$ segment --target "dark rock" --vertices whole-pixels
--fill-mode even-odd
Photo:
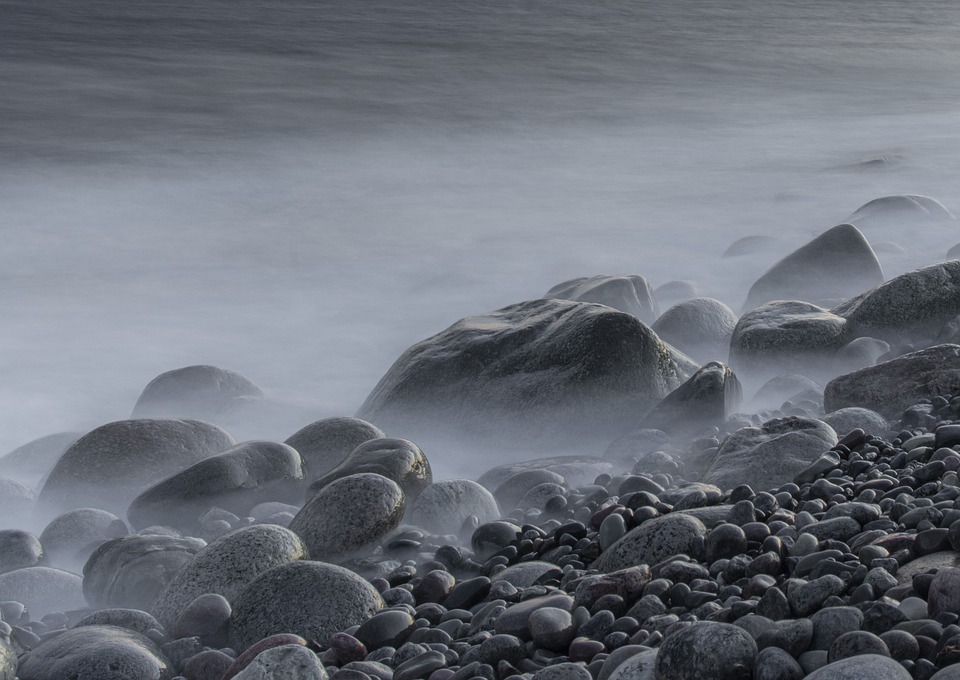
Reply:
[[[890,656],[889,649],[879,636],[865,631],[850,631],[836,638],[831,645],[828,652],[828,662],[832,663],[839,660],[865,654],[875,654],[883,656]]]
[[[529,626],[529,619],[533,612],[541,608],[552,607],[561,609],[568,612],[572,612],[574,607],[574,599],[561,592],[555,592],[545,596],[525,600],[510,607],[497,618],[495,625],[495,629],[497,633],[513,635],[523,640],[531,640],[531,632]]]
[[[360,625],[355,634],[356,639],[362,643],[367,650],[375,650],[385,646],[397,648],[403,644],[414,629],[415,623],[413,618],[408,612],[399,610],[389,610],[380,612],[369,618]]]
[[[801,666],[788,652],[776,647],[768,647],[759,651],[755,662],[753,680],[801,680],[805,674]]]
[[[679,553],[697,557],[702,551],[707,530],[703,523],[691,516],[677,513],[650,520],[632,530],[608,549],[593,563],[592,567],[602,572],[613,572],[640,564],[654,565],[666,558]]]
[[[220,650],[206,650],[195,655],[186,660],[183,669],[184,677],[188,680],[220,680],[233,664],[234,659]]]
[[[737,410],[742,400],[742,388],[738,379],[728,367],[719,362],[711,362],[704,366],[679,387],[665,397],[644,417],[642,425],[646,428],[657,429],[669,432],[676,431],[698,431],[708,427],[721,424],[729,415]]]
[[[376,438],[360,444],[342,461],[335,467],[317,478],[310,486],[310,497],[335,480],[351,475],[363,473],[379,474],[395,482],[401,489],[408,502],[413,503],[419,495],[433,480],[430,464],[426,457],[415,443],[402,439],[386,438]]]
[[[171,634],[174,639],[185,637],[199,637],[204,644],[214,648],[219,648],[227,645],[227,625],[232,612],[230,604],[221,594],[207,593],[193,600],[182,612],[171,630]]]
[[[91,554],[97,546],[111,539],[124,536],[129,533],[126,524],[114,514],[94,508],[81,508],[61,514],[50,522],[44,529],[39,539],[50,562],[54,565],[79,570],[89,557],[88,550]]]
[[[645,323],[650,324],[660,315],[660,306],[649,283],[644,277],[636,275],[619,276],[600,275],[591,277],[582,277],[563,282],[551,288],[543,297],[547,299],[558,299],[600,304],[608,306],[636,317]]]
[[[756,643],[747,632],[735,626],[723,623],[697,622],[666,637],[659,649],[656,660],[655,672],[657,680],[751,680],[758,651]]]
[[[45,561],[44,549],[36,536],[29,532],[13,529],[9,530],[0,530],[0,574],[15,570],[38,565]]]

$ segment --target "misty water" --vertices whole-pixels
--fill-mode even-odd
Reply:
[[[773,262],[874,198],[893,193],[923,193],[960,210],[960,143],[958,83],[960,6],[946,1],[700,2],[375,1],[276,1],[0,0],[0,269],[3,318],[0,336],[0,451],[59,430],[81,430],[128,416],[144,384],[162,371],[203,362],[243,373],[276,399],[299,404],[316,418],[352,414],[402,350],[461,318],[536,297],[566,278],[607,273],[642,274],[655,286],[679,278],[739,309],[751,282]],[[872,243],[897,242],[906,254],[877,249],[887,277],[942,259],[960,235],[955,231],[865,230]],[[783,248],[760,258],[720,259],[733,240],[752,233],[778,236]],[[266,424],[244,436],[286,437]],[[853,165],[877,157],[889,161],[880,168]]]

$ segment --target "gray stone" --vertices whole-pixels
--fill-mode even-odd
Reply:
[[[150,610],[167,629],[171,628],[188,605],[201,595],[212,593],[221,595],[231,603],[247,585],[262,573],[273,567],[297,560],[307,559],[309,553],[300,538],[290,530],[274,525],[255,525],[241,528],[221,536],[197,553],[192,561],[179,571],[159,595]]]
[[[443,668],[447,665],[447,659],[440,651],[429,651],[421,654],[399,665],[394,671],[393,680],[416,680],[419,678],[428,678],[433,671]]]
[[[95,507],[117,513],[125,513],[131,500],[143,490],[205,458],[228,449],[236,443],[226,431],[212,424],[189,420],[124,420],[101,426],[80,438],[60,457],[40,491],[38,502],[45,511],[55,514],[81,507]]]
[[[848,217],[848,221],[858,224],[881,224],[887,221],[899,229],[908,228],[917,228],[917,224],[945,223],[955,219],[951,212],[937,200],[927,196],[908,194],[895,194],[881,197],[872,200],[863,205]]]
[[[655,333],[634,316],[600,305],[558,300],[534,300],[513,305],[484,315],[463,319],[446,330],[409,348],[394,364],[362,405],[358,417],[407,433],[415,440],[434,435],[507,442],[512,446],[571,444],[616,436],[637,412],[643,412],[690,376],[696,368],[691,361],[662,342]]]
[[[250,509],[259,503],[285,500],[298,496],[303,485],[303,474],[299,452],[288,445],[265,441],[246,441],[216,455],[204,459],[150,487],[138,495],[131,504],[127,513],[130,522],[137,530],[153,525],[169,525],[188,528],[197,527],[200,516],[212,507],[217,507],[240,516],[246,516]]]
[[[531,613],[528,622],[529,631],[534,642],[541,647],[560,653],[565,652],[577,634],[577,627],[568,611],[553,607],[544,607]]]
[[[80,570],[95,548],[109,540],[127,535],[129,531],[125,523],[115,515],[106,511],[94,508],[79,508],[62,514],[50,521],[41,533],[39,539],[51,564],[73,570]]]
[[[0,530],[0,574],[28,567],[36,566],[45,560],[44,551],[40,541],[34,534],[24,531],[13,529]]]
[[[846,319],[852,337],[868,336],[892,343],[908,340],[928,341],[934,338],[945,325],[960,314],[960,261],[955,260],[927,266],[898,276],[852,299],[833,308],[832,312]]]
[[[601,555],[591,566],[602,572],[612,572],[641,564],[654,565],[667,557],[678,554],[683,554],[695,557],[701,554],[707,530],[703,523],[697,519],[685,514],[670,514],[647,521],[631,531],[605,551]]]
[[[22,603],[28,609],[33,620],[37,620],[50,613],[86,608],[87,602],[83,595],[82,580],[78,575],[57,569],[40,566],[34,566],[0,574],[0,601],[14,601]]]
[[[879,414],[869,409],[857,407],[846,407],[834,411],[825,415],[821,420],[832,427],[837,434],[841,437],[852,430],[859,428],[870,434],[879,435],[885,433],[889,426],[886,420]]]
[[[334,562],[349,559],[383,537],[399,525],[404,516],[406,501],[401,488],[392,480],[380,475],[368,472],[346,476],[330,482],[308,501],[289,525],[290,530],[300,536],[313,559]]]
[[[935,618],[943,613],[960,614],[960,569],[954,568],[943,568],[938,571],[934,577],[927,596],[929,618]]]
[[[738,373],[763,376],[793,372],[816,377],[829,374],[834,354],[849,340],[845,319],[811,303],[792,300],[780,300],[766,303],[746,313],[739,319],[731,339],[729,364]]]
[[[642,420],[643,427],[671,432],[695,432],[723,423],[729,415],[738,409],[742,400],[742,386],[730,368],[719,362],[710,362],[700,369],[688,380],[658,403]]]
[[[88,602],[96,608],[128,608],[151,611],[154,600],[180,570],[185,565],[206,545],[203,540],[196,538],[181,538],[154,535],[144,536],[135,535],[110,540],[96,549],[83,567],[83,592]]]
[[[933,347],[903,355],[894,359],[835,378],[827,384],[824,394],[824,408],[829,412],[848,407],[860,407],[870,409],[889,419],[899,418],[904,410],[920,399],[939,394],[955,394],[960,392],[960,345],[938,345]]]
[[[589,277],[582,277],[563,282],[551,288],[543,297],[547,299],[557,299],[602,304],[633,316],[648,324],[652,323],[660,314],[660,306],[649,283],[644,277],[636,275],[616,276],[604,275]]]
[[[498,633],[513,635],[523,640],[530,640],[529,619],[533,612],[543,607],[553,607],[572,612],[574,608],[574,599],[563,592],[554,592],[544,596],[524,600],[511,606],[496,619],[494,630]]]
[[[558,580],[562,575],[562,571],[556,564],[534,560],[515,563],[491,577],[491,582],[505,581],[519,589],[530,587],[539,579],[548,574],[555,574]]]
[[[515,473],[497,486],[493,493],[495,499],[501,508],[508,511],[515,508],[528,491],[543,483],[552,483],[563,487],[566,483],[562,476],[552,471],[544,469],[535,469]]]
[[[145,636],[151,629],[162,630],[161,624],[150,614],[141,610],[120,608],[103,609],[84,616],[74,627],[77,628],[85,626],[112,626],[131,630]]]
[[[806,676],[805,680],[911,680],[911,675],[903,666],[889,657],[867,654],[844,659],[821,667]]]
[[[333,417],[316,421],[302,428],[285,440],[285,443],[296,449],[303,459],[305,474],[308,479],[312,480],[325,474],[337,466],[359,445],[370,440],[385,437],[384,432],[372,424],[358,418],[346,417]]]
[[[818,457],[837,443],[837,436],[832,428],[821,421],[809,418],[787,417],[766,422],[760,427],[748,427],[739,429],[722,441],[720,446],[710,459],[703,475],[703,480],[725,489],[732,489],[742,484],[748,484],[756,490],[764,490],[777,487],[792,480],[794,476],[805,469]]]
[[[741,257],[747,255],[758,255],[772,252],[782,245],[782,240],[778,238],[767,235],[749,235],[740,238],[733,242],[722,254],[720,258],[725,258]]]
[[[410,516],[412,522],[436,534],[460,534],[467,517],[476,516],[481,524],[498,519],[500,512],[493,495],[478,483],[468,480],[445,480],[426,487],[413,505]]]
[[[654,290],[654,295],[662,308],[671,306],[681,301],[699,296],[698,289],[695,282],[687,280],[674,280],[663,283]]]
[[[584,665],[570,662],[564,662],[550,665],[539,670],[533,675],[532,680],[593,680],[591,675]]]
[[[477,482],[489,490],[496,489],[512,477],[522,472],[538,470],[546,470],[557,474],[570,486],[577,487],[592,483],[601,474],[617,474],[621,470],[610,461],[588,456],[557,456],[509,463],[492,468],[480,476]]]
[[[206,593],[193,600],[181,613],[171,631],[171,638],[176,639],[186,637],[199,637],[205,645],[216,648],[226,646],[227,642],[226,634],[228,621],[232,613],[232,609],[228,600],[220,594]]]
[[[866,654],[874,654],[882,656],[891,656],[888,647],[880,637],[867,631],[850,631],[836,638],[831,645],[828,654],[828,662],[832,663],[839,660]]]
[[[33,485],[51,470],[60,457],[82,434],[77,432],[64,432],[45,436],[31,441],[17,448],[0,458],[0,476],[8,476],[28,484]]]
[[[230,624],[230,640],[234,648],[242,649],[270,635],[280,633],[292,633],[326,646],[332,635],[363,622],[384,606],[382,598],[368,582],[344,568],[320,562],[296,561],[269,569],[253,580],[233,601],[233,613]]]
[[[29,522],[33,513],[36,496],[32,489],[13,479],[0,478],[0,507],[4,508],[0,518],[0,528],[20,528]]]
[[[749,310],[772,300],[802,300],[818,304],[833,304],[858,294],[864,290],[883,283],[884,277],[880,264],[870,245],[859,229],[851,224],[841,224],[830,229],[776,263],[750,287],[744,307]]]
[[[729,354],[730,340],[738,319],[736,314],[725,304],[712,298],[693,298],[679,303],[669,308],[652,324],[652,328],[662,340],[700,362],[715,361],[726,361]]]
[[[256,385],[241,375],[231,371],[208,365],[196,365],[164,372],[149,382],[141,394],[130,418],[191,418],[210,421],[215,419],[232,400],[242,397],[264,398],[263,393]]]
[[[817,611],[828,597],[842,594],[846,588],[845,582],[835,575],[829,574],[792,588],[788,593],[788,599],[791,609],[797,617],[806,617]]]
[[[655,676],[657,680],[738,680],[751,678],[758,651],[755,641],[747,632],[738,627],[725,623],[697,622],[666,637],[659,648],[655,665]]]
[[[433,478],[430,463],[424,454],[416,444],[405,439],[385,438],[376,438],[360,444],[339,464],[310,484],[308,496],[312,496],[332,482],[347,476],[363,473],[372,473],[381,475],[393,481],[399,486],[408,502],[413,503],[426,486],[433,482]]]
[[[554,496],[566,496],[567,491],[565,487],[554,483],[547,482],[538,485],[529,490],[520,500],[516,507],[525,510],[533,509],[540,510],[544,510],[547,502]]]
[[[607,663],[605,663],[597,680],[655,680],[655,666],[658,649],[644,649],[617,664],[605,677],[607,670]],[[614,658],[619,650],[615,650],[608,658],[608,661]]]
[[[7,643],[0,639],[0,680],[16,680],[18,665],[18,658],[16,652]]]
[[[171,665],[149,638],[129,630],[110,626],[85,626],[67,631],[45,641],[21,657],[18,673],[20,680],[73,680],[77,679],[116,680],[167,680],[175,675]]]
[[[243,670],[235,676],[233,680],[327,680],[328,676],[322,664],[314,653],[305,647],[300,645],[293,644],[270,648],[262,652]]]
[[[879,358],[890,351],[890,344],[877,338],[865,337],[857,337],[839,349],[833,357],[833,371],[836,375],[850,372],[876,364]]]
[[[822,389],[819,384],[805,376],[793,373],[789,374],[774,376],[762,385],[749,402],[751,408],[756,410],[779,409],[785,401],[797,399],[801,394],[816,392],[822,394]]]
[[[799,663],[786,651],[777,647],[768,647],[761,650],[757,656],[753,674],[753,680],[801,680],[805,674]]]

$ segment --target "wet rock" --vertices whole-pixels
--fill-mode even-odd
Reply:
[[[661,339],[698,361],[726,361],[729,351],[730,340],[737,321],[737,316],[726,304],[711,298],[693,298],[679,303],[669,308],[653,323],[652,328]]]
[[[208,365],[195,365],[162,373],[151,381],[143,390],[133,410],[131,418],[192,418],[208,421],[215,421],[222,411],[234,400],[242,397],[263,398],[264,394],[256,385],[241,375],[231,371]]]
[[[777,647],[768,647],[759,651],[757,656],[753,673],[753,680],[801,680],[805,674],[799,663],[786,651]]]
[[[218,650],[206,650],[195,655],[186,660],[183,667],[183,676],[189,680],[220,680],[233,664],[234,658]]]
[[[323,666],[315,654],[304,646],[295,644],[270,648],[262,652],[242,671],[235,676],[235,680],[327,680],[328,676]]]
[[[80,576],[62,570],[40,566],[34,566],[0,574],[0,601],[15,601],[24,604],[34,619],[38,620],[45,615],[51,613],[86,608],[87,602],[83,595],[82,580]]]
[[[0,519],[0,526],[14,529],[22,527],[29,522],[33,512],[36,496],[32,489],[15,480],[6,478],[0,478],[0,507],[4,508]]]
[[[563,573],[556,564],[533,560],[515,564],[498,573],[491,578],[491,582],[506,581],[519,589],[532,586],[544,577],[552,576],[559,580]]]
[[[655,668],[658,649],[646,649],[627,659],[612,670],[605,680],[655,680]],[[601,670],[601,676],[606,669]]]
[[[938,571],[934,577],[927,596],[929,618],[936,618],[943,613],[960,614],[960,569],[952,568],[943,568]]]
[[[212,424],[190,420],[125,420],[104,425],[83,436],[65,451],[52,470],[39,494],[38,503],[48,512],[55,514],[80,507],[95,507],[117,513],[125,513],[130,502],[143,490],[205,458],[226,450],[236,443],[227,432]]]
[[[890,656],[889,649],[880,637],[867,631],[851,631],[840,636],[833,641],[828,652],[828,662],[832,663],[839,660],[866,654],[872,654],[884,656]]]
[[[298,561],[274,567],[264,572],[252,581],[233,601],[233,613],[230,623],[230,638],[233,648],[242,649],[268,636],[279,633],[292,633],[327,645],[332,635],[363,622],[384,606],[382,598],[369,583],[352,572],[337,566],[320,562]]]
[[[547,299],[558,299],[600,304],[608,306],[636,317],[645,323],[650,324],[660,315],[660,306],[649,283],[644,277],[636,275],[621,276],[600,275],[591,277],[582,277],[563,282],[551,288],[543,297]]]
[[[627,534],[608,549],[593,563],[592,567],[602,572],[612,572],[641,564],[654,565],[667,557],[678,554],[694,556],[701,554],[707,530],[703,523],[691,516],[677,513],[664,516],[647,521]]]
[[[577,627],[568,611],[554,607],[543,607],[532,612],[528,620],[528,626],[533,642],[542,647],[560,653],[565,652],[577,634]]]
[[[706,622],[697,622],[668,636],[661,645],[656,659],[655,672],[657,680],[745,680],[751,678],[758,651],[755,641],[745,630],[729,624]]]
[[[592,675],[583,665],[570,662],[563,662],[548,666],[534,673],[532,680],[592,680]]]
[[[742,388],[738,379],[728,367],[719,362],[711,362],[699,370],[688,380],[658,403],[644,418],[642,423],[645,428],[656,429],[669,432],[680,431],[697,431],[722,423],[729,415],[737,410],[742,400]]]
[[[333,417],[316,421],[302,428],[288,438],[284,442],[298,451],[303,459],[305,475],[310,481],[327,473],[338,465],[359,445],[370,440],[385,437],[384,432],[372,424],[358,418],[346,417]]]
[[[397,527],[403,518],[406,504],[403,492],[395,482],[378,474],[360,473],[334,480],[324,487],[303,507],[290,524],[289,529],[302,538],[311,556],[317,559],[334,562],[348,559],[362,551]]]
[[[636,317],[599,305],[559,300],[535,300],[516,304],[482,316],[464,319],[439,334],[409,348],[395,363],[360,408],[359,417],[411,434],[415,440],[431,433],[510,442],[511,446],[582,441],[617,434],[636,412],[648,408],[691,375],[695,367],[686,358],[672,350]]]
[[[303,474],[300,455],[289,445],[265,441],[247,441],[201,461],[143,491],[132,502],[127,513],[128,519],[137,530],[156,524],[183,527],[195,527],[201,515],[212,507],[217,507],[240,516],[246,516],[250,509],[260,503],[285,500],[298,495],[303,483]]]
[[[493,495],[478,483],[468,480],[444,480],[427,486],[413,505],[410,516],[412,522],[436,534],[460,534],[467,517],[478,517],[480,524],[498,519],[500,512]]]
[[[408,501],[412,503],[433,479],[430,464],[426,457],[415,443],[402,439],[388,438],[377,438],[360,444],[342,461],[335,467],[315,480],[310,486],[309,497],[315,495],[318,491],[334,481],[350,475],[365,473],[377,474],[392,480],[400,487]]]

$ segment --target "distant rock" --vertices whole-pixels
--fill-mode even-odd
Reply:
[[[833,357],[834,373],[839,374],[850,372],[876,364],[879,359],[891,350],[890,344],[877,338],[865,337],[858,337],[840,348]]]
[[[199,596],[210,593],[221,595],[231,603],[249,583],[270,568],[309,557],[306,547],[298,536],[287,529],[274,525],[253,525],[234,530],[218,538],[199,551],[191,561],[182,568],[157,596],[155,601],[149,609],[167,629],[171,629],[183,611]]]
[[[774,301],[762,305],[744,314],[735,326],[730,346],[730,366],[738,373],[766,374],[773,373],[796,372],[804,375],[828,373],[835,353],[846,343],[848,336],[845,320],[823,308],[802,301]]]
[[[785,401],[793,399],[802,394],[812,391],[822,394],[822,388],[818,383],[803,375],[794,373],[775,376],[762,385],[750,401],[753,408],[766,409],[778,409]]]
[[[267,636],[279,633],[291,633],[327,646],[334,634],[364,622],[384,606],[383,600],[370,583],[347,569],[322,562],[296,561],[269,569],[252,581],[233,601],[233,613],[230,624],[230,642],[235,649],[244,649]]]
[[[802,300],[810,303],[831,305],[884,282],[883,272],[873,250],[861,232],[852,224],[842,224],[830,229],[776,263],[752,285],[743,309],[749,310],[772,300]]]
[[[921,399],[940,394],[960,394],[960,345],[949,345],[936,346],[901,356],[891,360],[838,377],[828,383],[824,393],[824,410],[831,412],[842,408],[855,406],[872,410],[889,419],[899,418],[903,411]]]
[[[736,625],[706,621],[700,621],[678,631],[666,638],[659,649],[655,664],[655,677],[659,680],[739,680],[753,677],[753,670],[758,652],[758,645],[749,633]]]
[[[728,258],[769,253],[776,251],[783,243],[781,239],[765,235],[750,235],[737,239],[722,253],[721,258]]]
[[[358,418],[346,417],[333,417],[316,421],[302,428],[285,440],[285,443],[297,450],[303,459],[305,477],[311,481],[325,474],[340,464],[359,445],[372,439],[385,437],[384,432],[372,424]]]
[[[61,570],[43,566],[34,566],[0,574],[0,601],[16,601],[26,606],[33,620],[39,620],[46,614],[86,608],[87,604],[83,594],[81,576]]]
[[[413,523],[435,534],[461,534],[466,520],[472,516],[478,518],[480,524],[493,521],[500,518],[500,511],[497,503],[492,494],[478,483],[468,480],[443,480],[426,487],[414,504],[410,513],[410,518]]]
[[[664,431],[656,429],[640,428],[624,435],[613,441],[604,452],[602,458],[608,461],[630,466],[637,462],[640,456],[664,449],[669,444],[669,437]]]
[[[809,418],[789,417],[768,421],[760,427],[741,428],[725,438],[712,456],[702,477],[703,482],[714,484],[725,491],[747,483],[757,491],[775,488],[792,481],[795,475],[806,468],[824,452],[837,444],[837,434],[830,426],[821,421]]]
[[[730,368],[719,362],[711,362],[702,368],[687,381],[660,401],[643,419],[642,424],[645,428],[657,429],[670,432],[694,432],[720,424],[732,413],[736,411],[742,401],[742,388],[739,381]]]
[[[44,641],[21,657],[18,676],[22,680],[64,680],[79,679],[116,680],[131,678],[142,680],[169,680],[176,672],[152,640],[133,631],[113,626],[84,626],[63,632]]]
[[[397,527],[403,519],[406,503],[403,490],[392,480],[375,473],[360,473],[346,476],[332,481],[317,492],[291,521],[289,529],[301,537],[314,559],[335,563],[351,558],[360,552],[372,548],[372,544]]]
[[[726,361],[729,354],[730,340],[738,320],[736,314],[725,304],[715,299],[699,297],[690,299],[677,303],[662,314],[651,327],[661,339],[698,361]]]
[[[557,299],[602,304],[634,316],[647,324],[651,323],[659,316],[660,308],[649,283],[644,277],[636,275],[613,276],[609,275],[600,275],[591,277],[582,277],[563,282],[553,287],[544,295],[544,299]]]
[[[876,412],[868,409],[856,407],[849,407],[836,410],[823,416],[822,421],[831,426],[838,435],[842,436],[854,429],[860,428],[869,434],[880,435],[886,432],[889,426],[886,420]]]
[[[651,329],[634,317],[602,306],[562,300],[536,300],[516,304],[483,316],[469,317],[407,350],[393,365],[361,407],[358,416],[382,426],[402,431],[417,441],[432,434],[498,441],[515,446],[569,444],[617,436],[636,413],[644,411],[685,380],[696,368],[689,359],[662,342]]]
[[[154,535],[146,536],[134,535],[111,540],[103,544],[91,555],[83,569],[83,593],[89,603],[96,608],[129,608],[150,611],[154,600],[183,566],[190,562],[197,553],[205,546],[205,542],[197,538],[178,538]]]
[[[630,531],[607,549],[600,556],[590,567],[604,573],[610,573],[638,565],[652,566],[669,557],[679,554],[688,555],[695,558],[702,552],[707,529],[701,521],[689,515],[680,513],[673,513],[649,520]]]
[[[79,439],[66,450],[54,467],[40,492],[38,502],[45,511],[54,514],[81,507],[95,507],[117,513],[125,513],[129,504],[141,491],[203,459],[226,450],[237,443],[226,431],[212,424],[190,420],[160,420],[145,419],[113,422],[97,428]]]
[[[493,495],[501,509],[508,511],[517,507],[522,498],[532,489],[541,484],[550,483],[562,486],[566,485],[566,480],[560,475],[547,469],[540,468],[518,472],[509,477],[495,488]]]
[[[238,373],[208,365],[195,365],[165,372],[153,379],[143,390],[133,410],[131,418],[192,418],[200,420],[215,420],[231,400],[243,397],[263,398],[264,394],[256,385]]]
[[[4,509],[0,515],[0,528],[18,528],[28,523],[33,513],[36,496],[32,489],[15,480],[0,477],[0,508]]]
[[[0,530],[0,574],[28,567],[36,566],[46,560],[41,543],[35,535],[29,532],[15,529]]]
[[[218,507],[243,517],[256,505],[264,502],[289,500],[301,495],[303,486],[303,474],[300,455],[292,446],[268,441],[246,441],[216,455],[204,459],[152,486],[141,493],[131,502],[127,515],[130,522],[137,530],[153,525],[170,525],[178,527],[193,528],[199,525],[199,517],[211,507]]]
[[[570,486],[579,486],[592,483],[598,475],[606,473],[613,474],[618,471],[615,465],[608,460],[587,456],[556,456],[505,464],[492,468],[479,477],[478,483],[488,489],[495,490],[508,479],[521,472],[543,469],[560,475]]]
[[[682,280],[669,281],[657,287],[654,291],[654,296],[661,308],[668,307],[680,302],[697,297],[699,293],[694,282]]]
[[[337,466],[315,480],[310,486],[308,495],[312,497],[317,492],[335,480],[351,475],[362,473],[372,473],[384,476],[398,484],[407,500],[412,503],[425,487],[433,481],[431,466],[427,458],[417,445],[405,439],[387,438],[378,438],[361,443]]]
[[[50,471],[66,449],[80,437],[82,433],[70,432],[64,432],[45,436],[27,443],[15,449],[0,459],[0,475],[11,477],[32,483],[39,480]]]
[[[885,221],[893,222],[898,226],[917,228],[918,222],[921,224],[933,221],[951,221],[955,219],[951,212],[938,201],[930,197],[919,195],[901,194],[881,197],[870,201],[859,208],[846,219],[852,223]]]
[[[129,533],[127,525],[114,514],[101,510],[92,508],[81,508],[61,514],[48,523],[40,535],[40,540],[51,564],[72,571],[78,571],[97,547],[108,540],[124,536]]]
[[[870,336],[892,343],[909,340],[922,341],[935,338],[942,327],[960,314],[960,261],[953,260],[925,267],[900,275],[830,310],[848,321],[850,337]]]
[[[960,259],[960,243],[953,246],[947,251],[946,256],[946,260],[955,260]]]

